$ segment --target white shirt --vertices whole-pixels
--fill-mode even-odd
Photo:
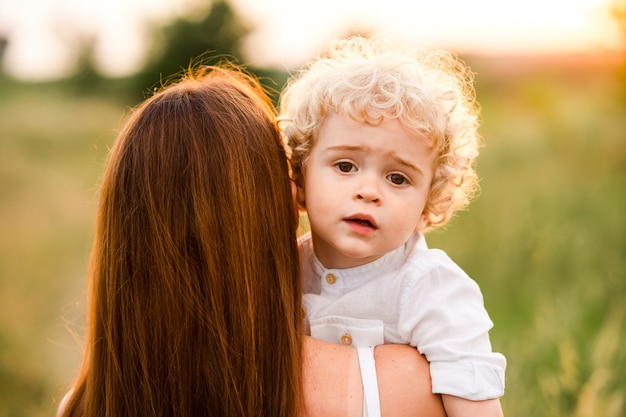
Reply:
[[[501,397],[504,392],[504,371],[507,363],[503,355],[492,352],[488,331],[494,326],[484,307],[483,299],[478,285],[441,250],[428,249],[424,237],[416,232],[403,246],[370,263],[358,267],[345,269],[326,269],[315,256],[310,234],[303,235],[299,241],[304,292],[303,303],[312,336],[330,342],[348,344],[356,347],[373,346],[385,343],[400,343],[414,345],[430,362],[433,392],[452,395],[472,400],[482,400]]]

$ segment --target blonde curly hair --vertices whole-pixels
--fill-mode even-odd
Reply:
[[[358,36],[333,42],[324,53],[292,78],[281,94],[279,123],[288,151],[293,179],[299,187],[303,185],[304,168],[318,132],[328,115],[333,112],[348,116],[358,122],[378,125],[385,118],[395,118],[411,133],[431,139],[437,155],[434,165],[433,177],[425,209],[428,229],[443,225],[459,210],[465,208],[478,191],[478,178],[474,167],[481,141],[478,131],[479,108],[473,86],[474,76],[470,69],[451,52],[440,50],[419,50],[411,49],[382,38],[366,38]]]

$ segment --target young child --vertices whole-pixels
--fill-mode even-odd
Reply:
[[[430,361],[433,392],[442,394],[448,416],[497,416],[502,414],[499,398],[504,394],[505,357],[492,351],[488,332],[493,325],[485,309],[479,287],[443,251],[428,248],[422,233],[445,224],[457,210],[464,208],[477,190],[477,176],[473,166],[479,150],[478,111],[471,70],[449,52],[407,50],[386,40],[357,37],[332,43],[325,53],[289,82],[282,95],[280,125],[289,149],[298,202],[307,212],[312,231],[300,238],[305,314],[313,337],[357,347],[391,343],[405,343],[416,347]]]

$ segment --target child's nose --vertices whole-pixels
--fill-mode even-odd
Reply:
[[[369,202],[377,203],[381,200],[380,199],[376,194],[364,192],[363,193],[359,193],[357,197],[359,200],[363,200]]]
[[[375,179],[365,178],[359,185],[354,194],[354,198],[358,200],[362,200],[366,202],[379,203],[381,202],[381,195],[379,185]]]

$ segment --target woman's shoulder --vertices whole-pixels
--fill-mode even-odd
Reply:
[[[306,417],[329,416],[362,416],[363,398],[363,389],[357,351],[353,348],[305,337],[303,358],[304,386]],[[379,389],[382,416],[392,416],[397,417],[408,416],[441,417],[445,415],[440,395],[432,394],[428,361],[414,348],[406,345],[382,345],[375,348],[376,369]]]
[[[442,417],[446,416],[440,395],[432,393],[429,362],[414,347],[407,345],[387,344],[376,347],[375,356],[382,416],[407,416]]]
[[[356,417],[361,417],[361,412],[363,401],[363,393],[360,378],[359,365],[356,350],[353,348],[327,342],[307,336],[304,340],[303,361],[303,374],[306,417],[331,417],[335,416]]]
[[[64,413],[65,409],[70,398],[73,393],[73,388],[72,388],[64,395],[58,405],[57,410],[56,417],[61,417]]]

